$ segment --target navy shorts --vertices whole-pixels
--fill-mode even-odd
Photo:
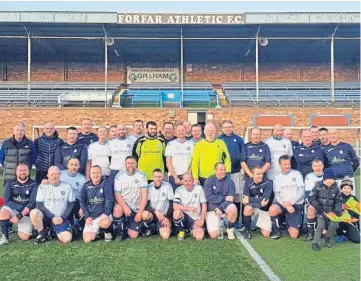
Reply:
[[[59,234],[66,231],[71,233],[71,226],[69,221],[67,220],[63,220],[63,223],[59,225],[57,225],[53,224],[52,220],[45,218],[44,220],[44,224],[50,225],[56,233],[57,234]]]
[[[288,226],[288,227],[292,227],[298,229],[301,227],[302,223],[302,219],[304,207],[303,204],[297,204],[293,205],[295,212],[291,214],[289,213],[288,213],[287,209],[283,207],[280,203],[276,202],[275,204],[280,207],[282,213],[280,214],[285,214],[286,216],[286,222]]]
[[[135,222],[136,211],[135,213],[132,209],[132,212],[130,216],[126,217],[127,218],[126,222],[126,226],[127,228],[136,232],[140,232],[140,228],[141,224],[140,222]]]
[[[183,218],[184,229],[189,230],[193,230],[194,226],[195,220],[193,219],[188,215],[184,213],[184,220]]]

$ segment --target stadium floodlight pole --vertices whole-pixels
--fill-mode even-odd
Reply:
[[[334,41],[335,33],[336,33],[339,26],[336,26],[336,27],[333,32],[331,38],[330,54],[331,56],[330,61],[331,59],[331,101],[333,105],[335,101],[335,83],[334,66]]]
[[[104,106],[106,109],[107,105],[107,88],[108,70],[108,35],[106,30],[103,24],[104,38],[104,84],[105,98],[105,102]]]
[[[27,100],[28,108],[30,105],[30,100],[31,82],[31,39],[29,30],[27,29],[25,25],[23,25],[24,28],[27,34]]]
[[[259,100],[259,39],[260,25],[256,34],[255,40],[256,38],[256,43],[255,58],[256,78],[256,105],[258,108]]]
[[[184,90],[184,64],[183,59],[184,61],[183,38],[183,29],[181,25],[180,36],[180,61],[180,73],[181,93],[181,97],[180,108],[184,107],[183,106]]]

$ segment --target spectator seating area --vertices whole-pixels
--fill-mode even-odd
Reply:
[[[325,107],[331,106],[342,107],[356,107],[360,106],[360,84],[357,82],[352,82],[348,83],[344,82],[339,83],[335,83],[335,100],[332,104],[331,95],[330,83],[317,83],[313,82],[295,83],[285,83],[275,82],[271,83],[259,83],[259,94],[258,105],[256,98],[256,83],[226,83],[221,86],[228,102],[231,107],[253,107],[257,106],[264,107],[285,107],[289,106],[304,107],[316,107],[320,106]]]
[[[93,82],[89,83],[85,82],[35,82],[30,84],[30,89],[28,90],[28,82],[0,82],[0,106],[42,106],[73,106],[99,106],[100,104],[104,105],[105,98],[104,87],[104,83],[100,82],[97,83]],[[110,104],[114,95],[115,95],[119,86],[119,83],[110,83],[107,85],[108,93],[108,103]]]

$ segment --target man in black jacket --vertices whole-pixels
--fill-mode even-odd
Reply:
[[[36,153],[33,141],[32,141],[25,136],[25,125],[20,122],[14,126],[13,134],[12,138],[8,139],[4,141],[0,150],[0,163],[4,168],[4,183],[8,180],[16,180],[16,168],[20,163],[24,163],[28,166],[30,171],[36,159]]]
[[[44,130],[42,135],[38,138],[34,142],[37,155],[35,166],[36,166],[36,180],[39,185],[43,179],[47,177],[49,167],[54,165],[55,161],[55,152],[57,148],[62,146],[65,142],[58,136],[58,132],[56,131],[53,123],[46,123],[44,126]]]
[[[330,238],[335,236],[338,223],[330,221],[325,215],[332,212],[336,214],[336,216],[341,216],[342,200],[341,193],[339,188],[336,182],[336,174],[334,170],[330,168],[326,168],[324,172],[323,177],[323,181],[317,183],[311,192],[309,198],[310,203],[316,210],[317,222],[317,226],[312,246],[312,250],[318,251],[321,249],[319,244],[321,239],[322,232],[328,226],[328,230],[325,239],[325,246],[330,248],[331,246]]]
[[[0,240],[0,246],[9,243],[9,234],[10,222],[18,225],[18,235],[21,240],[28,240],[32,234],[32,224],[29,217],[29,213],[35,206],[35,202],[38,186],[36,182],[29,177],[29,167],[25,164],[19,164],[16,169],[16,180],[12,181],[7,181],[4,192],[5,205],[0,212],[0,221],[2,236]]]

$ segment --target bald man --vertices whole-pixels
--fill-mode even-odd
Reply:
[[[57,132],[53,123],[46,123],[43,129],[43,133],[40,137],[36,139],[34,143],[37,154],[36,163],[35,162],[36,170],[36,181],[40,184],[42,180],[46,178],[48,171],[49,167],[55,165],[55,153],[56,149],[61,147],[65,143],[59,136]]]
[[[267,171],[267,178],[273,180],[275,176],[279,174],[281,171],[280,165],[278,159],[279,161],[280,156],[284,155],[288,155],[289,157],[293,157],[292,145],[289,139],[284,138],[283,135],[283,129],[282,125],[278,124],[276,124],[273,128],[272,132],[272,136],[266,139],[265,142],[269,147],[271,155],[271,166]]]
[[[30,218],[33,225],[39,233],[35,242],[36,244],[45,242],[48,238],[49,229],[51,226],[56,233],[59,240],[63,243],[68,243],[72,241],[72,236],[71,227],[68,218],[73,210],[75,199],[75,195],[70,184],[60,181],[60,169],[55,166],[51,166],[48,171],[48,181],[39,185],[36,198],[36,208],[30,211]]]
[[[350,144],[341,141],[338,132],[334,127],[329,130],[330,143],[329,147],[324,150],[326,155],[327,160],[329,167],[333,169],[336,173],[336,180],[339,186],[340,186],[342,179],[346,176],[350,177],[355,187],[354,174],[358,167],[359,167],[360,161],[353,148]],[[355,195],[355,189],[353,189],[352,194]]]
[[[219,162],[224,163],[226,167],[226,171],[229,175],[231,171],[231,160],[229,152],[227,146],[224,141],[216,138],[216,129],[214,124],[208,123],[205,127],[205,138],[197,143],[194,148],[191,169],[195,184],[200,184],[204,187],[205,180],[209,177],[215,174],[214,166]]]
[[[26,131],[24,123],[20,122],[15,125],[13,129],[13,136],[9,139],[5,140],[2,145],[0,151],[0,164],[5,168],[3,173],[4,177],[4,183],[9,180],[16,180],[16,167],[21,163],[26,164],[29,168],[31,170],[32,165],[35,164],[36,158],[36,152],[33,141],[32,141],[25,136]]]

